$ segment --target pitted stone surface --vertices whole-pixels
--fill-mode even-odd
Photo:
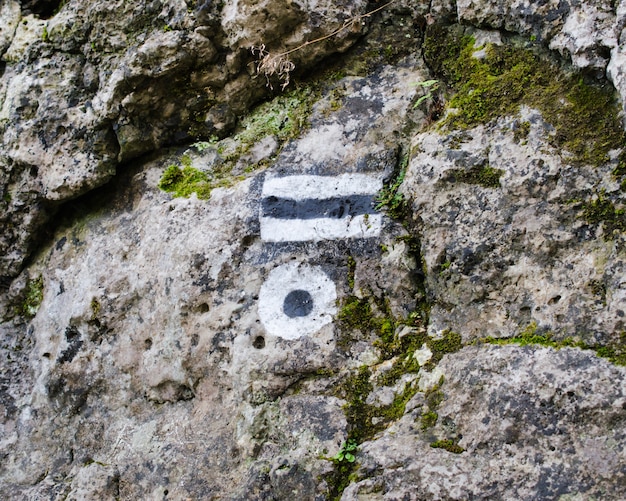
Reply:
[[[586,221],[583,208],[591,200],[610,200],[616,217],[624,219],[618,150],[601,166],[570,165],[571,156],[551,146],[554,128],[531,107],[463,132],[437,127],[449,95],[434,83],[420,53],[424,32],[432,22],[462,23],[490,30],[483,40],[508,44],[514,33],[553,50],[562,63],[585,68],[590,79],[605,71],[623,97],[624,2],[435,1],[430,2],[236,1],[79,1],[35,3],[0,0],[0,497],[10,499],[362,499],[621,499],[626,488],[626,372],[617,363],[625,347],[624,224]],[[312,109],[293,134],[285,134],[291,108],[260,117],[280,123],[242,149],[245,117],[255,102],[279,93],[281,81],[258,75],[250,44],[277,54],[303,44],[303,48],[288,55],[295,64],[289,88],[307,89]],[[224,180],[207,198],[175,198],[157,187],[172,164]],[[485,165],[502,172],[497,186],[468,182],[468,174]],[[490,344],[524,334],[553,347]],[[354,463],[332,459],[357,437]],[[281,238],[267,238],[263,219],[282,223]],[[319,314],[323,321],[306,330],[305,322]],[[276,315],[293,323],[271,327]],[[280,194],[263,191],[281,183]]]

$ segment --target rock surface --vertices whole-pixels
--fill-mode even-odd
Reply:
[[[466,92],[432,55],[449,51],[442,37],[432,49],[433,33],[446,29],[474,39],[471,57],[480,62],[494,57],[490,43],[552,61],[583,90],[626,97],[623,58],[624,2],[450,2],[280,1],[23,2],[0,0],[0,188],[0,257],[0,496],[9,499],[387,499],[622,499],[626,486],[626,384],[624,158],[619,148],[610,149],[593,165],[566,148],[565,133],[539,105],[515,103],[497,116],[461,127],[449,119],[467,104],[453,96]],[[609,127],[621,105],[608,99],[606,119],[591,128]]]

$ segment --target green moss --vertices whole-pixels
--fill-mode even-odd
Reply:
[[[450,176],[456,180],[463,183],[480,185],[487,188],[500,188],[500,178],[504,172],[503,170],[493,168],[488,165],[476,166],[468,170],[462,169],[452,169],[450,172]]]
[[[96,298],[92,298],[90,305],[92,312],[92,319],[98,318],[97,317],[101,309],[101,306],[99,302]]]
[[[348,286],[350,290],[353,290],[355,285],[356,260],[355,262],[355,260],[350,254],[347,259],[348,273]]]
[[[420,423],[422,431],[424,431],[435,426],[438,420],[438,415],[437,410],[444,398],[443,392],[440,389],[443,382],[443,378],[439,383],[425,393],[426,409],[420,417]]]
[[[274,136],[279,143],[279,148],[287,141],[298,136],[308,125],[308,119],[314,102],[320,95],[314,86],[303,86],[294,89],[256,107],[249,114],[242,118],[236,131],[231,137],[219,142],[214,136],[210,141],[197,141],[191,145],[200,153],[212,147],[220,156],[220,163],[209,172],[193,168],[191,157],[185,153],[180,161],[180,165],[170,165],[161,179],[158,187],[176,197],[188,197],[195,192],[200,199],[208,199],[212,190],[217,187],[227,187],[244,178],[244,174],[249,174],[266,165],[270,159],[264,159],[257,163],[243,166],[238,165],[240,158],[249,151],[252,146],[265,137]],[[204,113],[197,112],[198,121],[203,122]]]
[[[619,336],[618,340],[611,343],[606,346],[592,347],[589,349],[593,349],[599,357],[606,358],[612,363],[616,365],[626,366],[626,332],[622,331]]]
[[[426,344],[432,353],[431,359],[425,364],[425,368],[431,369],[440,362],[444,355],[459,351],[463,346],[462,338],[460,334],[449,330],[443,332],[441,339],[426,338]]]
[[[527,326],[516,336],[509,338],[498,338],[488,337],[481,340],[481,342],[498,345],[515,344],[522,346],[533,345],[548,347],[558,348],[566,346],[576,346],[575,343],[568,341],[557,341],[552,339],[552,334],[549,332],[543,333],[538,333],[538,327],[536,322],[532,322]]]
[[[333,470],[330,474],[326,474],[324,478],[328,486],[327,499],[331,501],[339,501],[343,492],[353,481],[357,480],[355,474],[359,467],[358,463],[342,461],[344,462],[335,462],[333,466]]]
[[[540,110],[544,118],[555,127],[555,131],[552,140],[554,146],[567,152],[571,162],[599,165],[607,161],[609,150],[622,148],[625,136],[619,117],[619,109],[613,87],[607,83],[586,82],[580,74],[568,74],[552,63],[545,57],[541,57],[530,50],[511,46],[497,46],[489,45],[485,48],[486,56],[482,59],[474,58],[474,39],[464,34],[460,27],[432,26],[428,31],[424,44],[424,57],[437,77],[444,81],[455,93],[450,100],[450,107],[456,110],[446,118],[444,125],[449,128],[467,128],[486,123],[498,117],[516,114],[523,104]]]
[[[613,238],[616,232],[621,233],[626,230],[626,212],[622,209],[616,209],[613,203],[606,196],[604,191],[601,191],[595,199],[584,204],[583,209],[583,217],[588,223],[594,225],[603,224],[603,235],[605,240],[609,240]]]
[[[359,298],[355,296],[350,296],[344,299],[343,305],[339,311],[337,317],[344,327],[350,329],[357,329],[363,332],[365,332],[373,328],[374,321],[370,304],[368,299]]]
[[[175,197],[183,197],[188,198],[192,193],[196,193],[199,199],[209,199],[211,190],[213,187],[206,172],[201,171],[190,166],[181,168],[176,165],[170,165],[164,172],[158,185],[161,190],[171,193]]]
[[[521,144],[525,144],[528,136],[530,132],[530,122],[522,122],[518,127],[514,129],[514,137],[515,141]]]
[[[402,158],[399,166],[397,175],[390,182],[386,184],[378,194],[376,200],[376,210],[384,210],[388,213],[390,217],[397,219],[404,219],[409,209],[408,204],[402,193],[399,192],[399,189],[404,180],[409,160],[409,153]]]
[[[43,277],[39,276],[38,278],[29,280],[26,286],[24,299],[20,308],[20,313],[26,317],[33,317],[37,312],[43,300],[43,296],[44,286]]]
[[[521,346],[539,346],[559,349],[567,347],[593,351],[599,357],[608,359],[612,363],[616,365],[626,365],[626,332],[621,332],[618,340],[611,341],[605,345],[591,345],[573,338],[554,339],[552,333],[548,332],[542,333],[538,333],[538,328],[537,323],[533,322],[516,336],[509,338],[497,338],[489,337],[481,339],[477,342],[499,345],[515,344]]]
[[[370,381],[371,373],[370,369],[366,366],[361,366],[355,374],[351,375],[345,382],[342,389],[347,399],[347,403],[344,409],[349,427],[349,438],[353,440],[358,444],[371,437],[374,433],[372,426],[373,408],[366,403],[367,398],[373,389],[373,387]]]
[[[421,415],[421,428],[423,431],[434,426],[438,419],[438,413],[434,411],[428,410]]]
[[[438,440],[430,444],[430,447],[435,448],[440,448],[452,453],[459,454],[465,451],[465,449],[452,440],[448,439],[444,439],[442,440]]]
[[[313,104],[319,97],[319,93],[311,87],[302,86],[277,96],[273,99],[258,106],[247,116],[242,119],[239,129],[234,138],[241,143],[244,150],[255,144],[259,140],[270,135],[274,136],[281,142],[298,137],[303,130],[308,126],[308,120]]]

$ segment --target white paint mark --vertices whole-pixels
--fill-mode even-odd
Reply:
[[[363,215],[352,217],[345,217],[341,219],[330,219],[324,218],[305,220],[285,220],[261,217],[261,239],[268,242],[311,241],[329,240],[341,238],[367,238],[379,236],[382,225],[382,218],[380,214],[375,215]]]
[[[369,238],[379,236],[382,226],[382,216],[378,214],[351,214],[347,209],[345,215],[339,218],[327,217],[304,219],[293,219],[274,217],[269,214],[260,216],[261,239],[268,242],[313,241],[353,238]],[[282,177],[270,177],[265,180],[262,192],[262,198],[267,199],[271,197],[298,202],[304,202],[314,200],[329,200],[355,196],[372,196],[372,202],[383,184],[382,178],[366,174],[354,173],[348,173],[335,176],[298,175]]]
[[[268,333],[291,340],[315,333],[327,324],[331,323],[336,312],[336,301],[337,297],[335,285],[319,267],[313,267],[302,263],[292,262],[278,267],[271,271],[268,278],[261,288],[259,296],[258,312],[261,320]],[[302,316],[287,315],[286,300],[293,291],[304,291],[311,297],[312,304],[298,315],[307,312]]]
[[[321,199],[354,195],[375,195],[382,187],[382,179],[365,174],[348,173],[337,176],[298,175],[283,177],[267,178],[264,183],[262,197],[274,196],[288,198],[295,200],[301,200],[314,198]]]

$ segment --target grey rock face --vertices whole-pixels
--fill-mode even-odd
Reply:
[[[620,54],[623,7],[604,2],[395,2],[384,7],[380,2],[160,1],[20,2],[0,0],[0,127],[3,135],[0,156],[0,497],[10,499],[218,499],[253,500],[621,499],[626,488],[626,409],[625,330],[623,173],[618,149],[598,166],[573,165],[571,153],[554,147],[555,126],[530,105],[465,131],[439,127],[449,95],[424,62],[421,43],[432,22],[456,22],[532,35],[578,67],[607,71],[622,96]],[[282,81],[271,56],[288,65],[293,93],[279,93]],[[480,41],[508,44],[508,33],[473,31]],[[253,103],[274,93],[278,98],[252,110]],[[599,220],[589,220],[589,206],[603,211]],[[488,167],[487,183],[476,176]]]
[[[422,235],[422,254],[429,273],[428,282],[434,300],[429,328],[433,335],[446,329],[462,332],[468,339],[491,335],[509,337],[520,331],[520,326],[534,324],[563,337],[575,335],[592,345],[623,330],[623,312],[626,308],[621,269],[624,257],[621,233],[608,240],[602,226],[590,226],[581,215],[581,201],[590,198],[596,189],[619,195],[619,184],[610,177],[613,166],[571,168],[547,142],[549,130],[538,112],[526,108],[518,118],[503,119],[494,124],[451,135],[428,133],[417,136],[414,147],[417,152],[410,163],[402,190],[413,200],[412,207]],[[470,172],[479,165],[503,172],[496,187],[487,187],[464,180],[463,173]],[[528,137],[516,140],[515,132],[522,123],[530,124]]]
[[[7,180],[3,179],[2,192],[13,200],[5,209],[20,231],[7,227],[8,238],[2,238],[2,275],[15,276],[32,249],[33,236],[52,215],[59,203],[77,197],[110,180],[119,164],[160,147],[228,133],[235,124],[235,117],[267,93],[264,77],[254,75],[255,63],[249,47],[263,45],[278,53],[294,48],[313,38],[323,37],[342,27],[345,20],[364,13],[365,2],[353,2],[338,9],[319,3],[298,9],[289,2],[268,6],[233,2],[220,6],[212,2],[150,2],[146,5],[98,1],[68,3],[48,19],[39,18],[45,7],[31,6],[31,13],[20,15],[18,2],[8,1],[1,3],[0,51],[5,67],[0,90],[0,124],[3,137],[3,160],[7,165]],[[295,60],[299,72],[333,52],[347,49],[364,28],[361,22],[353,23],[323,43],[301,48]],[[33,173],[26,186],[20,185],[24,169]],[[26,213],[19,209],[24,205],[39,207]]]
[[[626,473],[622,448],[615,445],[624,441],[625,396],[624,371],[585,353],[569,349],[560,350],[511,347],[473,347],[444,358],[438,367],[445,376],[437,424],[425,430],[420,428],[419,419],[424,407],[423,395],[415,396],[414,408],[380,438],[364,445],[360,473],[367,478],[349,486],[344,493],[342,500],[373,499],[556,499],[621,499]],[[442,439],[452,439],[466,450],[458,454],[428,445]]]
[[[400,245],[393,260],[381,257],[381,242],[392,246],[401,228],[374,211],[367,222],[351,224],[353,239],[321,229],[327,223],[347,221],[321,207],[319,237],[300,238],[310,219],[263,217],[263,202],[270,180],[296,178],[337,180],[348,174],[375,183],[367,208],[371,211],[374,196],[399,159],[394,133],[417,90],[410,83],[423,78],[424,69],[412,59],[399,66],[382,68],[370,78],[350,77],[335,84],[343,96],[341,110],[328,116],[328,100],[317,102],[309,130],[282,150],[271,169],[229,188],[214,190],[210,200],[174,199],[155,187],[166,165],[181,156],[181,151],[131,168],[114,189],[119,192],[110,202],[98,199],[84,203],[54,236],[31,275],[42,274],[44,298],[25,335],[35,344],[28,363],[33,375],[19,400],[12,399],[6,445],[12,459],[3,466],[3,483],[8,491],[36,497],[52,493],[80,497],[168,495],[175,498],[204,497],[227,493],[247,500],[266,490],[281,499],[295,490],[308,500],[328,490],[321,478],[333,470],[327,455],[337,450],[348,432],[342,399],[334,396],[326,374],[357,363],[336,347],[338,334],[330,322],[304,336],[300,330],[291,333],[286,304],[290,284],[277,283],[277,298],[264,296],[272,272],[295,264],[295,290],[310,290],[315,304],[321,295],[298,275],[308,267],[323,275],[337,298],[348,294],[346,259],[350,254],[359,262],[356,281],[376,280],[379,293],[394,299],[394,309],[414,309],[410,270],[394,271],[395,264],[404,254]],[[278,221],[289,222],[294,236],[276,239],[264,235]],[[276,329],[259,314],[264,298],[281,319]],[[210,168],[213,151],[195,154],[194,164]],[[310,392],[300,394],[292,388],[310,376],[315,384]],[[291,315],[298,330],[309,313]],[[357,355],[365,360],[376,355],[373,347]],[[335,188],[359,191],[360,187],[340,184]],[[47,473],[51,456],[55,458],[54,473]],[[335,194],[309,193],[322,200]],[[63,487],[60,478],[74,479]],[[34,453],[35,442],[45,454]],[[122,267],[113,272],[112,261]],[[12,327],[24,332],[24,324]]]

